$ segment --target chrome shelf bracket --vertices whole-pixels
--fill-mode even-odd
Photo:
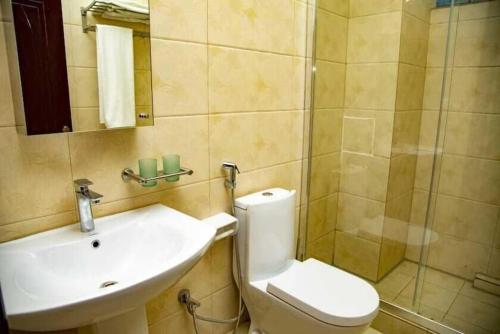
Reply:
[[[167,174],[164,174],[162,170],[158,172],[158,176],[154,177],[146,178],[142,177],[134,172],[131,168],[126,168],[122,171],[121,175],[123,182],[129,182],[130,180],[134,180],[140,184],[144,184],[150,181],[165,179],[168,177],[186,175],[191,175],[195,172],[190,169],[181,167],[179,172]]]

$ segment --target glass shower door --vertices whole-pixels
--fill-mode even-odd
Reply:
[[[500,0],[456,4],[450,1],[405,0],[388,3],[384,1],[335,0],[317,2],[316,7],[312,66],[310,135],[306,139],[309,148],[305,220],[307,224],[305,239],[305,257],[312,257],[355,274],[373,284],[384,301],[469,333],[494,333],[500,326],[500,299],[493,293],[500,274],[500,122],[500,58]],[[488,284],[477,280],[477,275],[485,280]]]

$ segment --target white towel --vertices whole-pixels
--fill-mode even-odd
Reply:
[[[97,55],[98,84],[99,92],[99,110],[100,122],[104,124],[107,128],[126,127],[132,127],[136,125],[135,108],[134,75],[133,38],[133,29],[97,24],[96,29]]]
[[[149,15],[149,6],[144,1],[130,0],[102,0],[99,2],[104,2],[115,6],[116,7],[120,7],[126,10]]]

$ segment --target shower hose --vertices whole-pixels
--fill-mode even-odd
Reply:
[[[198,320],[209,322],[221,324],[230,324],[234,323],[235,325],[233,330],[233,334],[236,334],[240,321],[240,320],[245,308],[242,299],[242,283],[240,259],[239,255],[238,238],[238,232],[233,237],[233,250],[237,272],[237,281],[239,294],[238,299],[238,308],[239,312],[234,318],[226,319],[217,319],[197,314],[196,310],[200,305],[199,303],[189,302],[186,303],[186,307],[188,312],[192,317],[195,331],[196,334],[201,334],[198,325]],[[234,187],[230,187],[231,203],[231,210],[233,217],[235,214],[235,208]]]

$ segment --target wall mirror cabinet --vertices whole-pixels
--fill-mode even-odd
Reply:
[[[77,131],[90,131],[153,125],[149,23],[149,0],[1,0],[4,20],[11,23],[11,29],[4,29],[8,55],[11,87],[15,106],[16,123],[21,131],[29,135]]]

